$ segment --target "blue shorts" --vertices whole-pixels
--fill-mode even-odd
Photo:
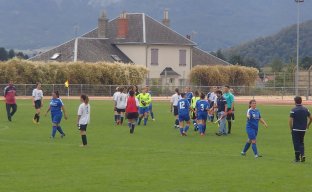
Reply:
[[[189,114],[185,115],[186,114],[179,114],[178,119],[179,117],[179,122],[188,121],[190,121],[190,117]]]
[[[247,133],[249,140],[256,140],[257,134],[258,134],[258,130],[257,129],[247,128]]]
[[[139,114],[142,115],[149,112],[149,106],[147,107],[139,107]]]
[[[57,124],[59,124],[61,122],[62,118],[62,114],[53,114],[51,115],[52,123]]]
[[[207,121],[208,115],[208,113],[197,113],[197,120],[202,120]]]

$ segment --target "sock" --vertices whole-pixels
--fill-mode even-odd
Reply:
[[[117,115],[114,115],[115,122],[117,122]]]
[[[139,118],[137,124],[140,125],[142,118]]]
[[[179,126],[177,125],[179,125],[179,120],[177,118],[175,121],[175,125]]]
[[[131,126],[130,133],[133,134],[134,133],[135,125],[136,124],[132,124]]]
[[[58,125],[57,130],[61,135],[65,135],[61,127],[59,126]]]
[[[121,117],[120,115],[117,115],[117,122],[119,122]]]
[[[206,125],[207,124],[203,125],[203,133],[205,133],[206,129]]]
[[[189,125],[186,125],[184,129],[185,134],[188,130],[189,128]]]
[[[246,153],[250,147],[251,145],[251,143],[247,142],[246,143],[246,144],[243,150],[244,153]]]
[[[255,155],[259,155],[258,154],[256,143],[252,143],[252,148]]]
[[[228,133],[231,133],[231,121],[228,121]]]
[[[87,136],[85,135],[81,135],[83,145],[87,145]]]
[[[202,124],[198,124],[198,129],[200,134],[204,133],[203,132],[203,128]]]
[[[193,120],[193,125],[196,125],[196,120]]]
[[[144,118],[144,125],[148,124],[147,123],[148,118]]]
[[[57,130],[57,128],[58,127],[54,126],[52,128],[52,135],[51,133],[52,138],[54,138]]]
[[[149,113],[151,114],[152,119],[154,119],[154,113],[153,112]]]
[[[33,119],[36,120],[37,120],[38,114],[36,112]]]
[[[39,123],[40,117],[39,113],[37,116],[37,123]]]
[[[121,116],[120,119],[121,124],[123,124],[124,116]]]
[[[297,151],[295,153],[295,158],[296,160],[300,160],[300,153],[301,152]]]
[[[132,124],[133,123],[128,122],[128,127],[131,128]]]
[[[182,136],[183,132],[183,128],[178,129],[180,130],[180,133]]]

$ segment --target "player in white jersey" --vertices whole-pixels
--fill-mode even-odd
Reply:
[[[125,92],[124,94],[124,88],[120,88],[120,92],[116,97],[116,103],[117,119],[117,125],[122,125],[123,123],[125,111],[127,104],[127,100],[128,96]]]
[[[174,126],[175,128],[179,128],[178,112],[178,102],[181,98],[181,96],[178,88],[175,89],[175,93],[176,94],[172,95],[170,102],[171,102],[170,109],[170,111],[173,112],[173,113],[175,117],[175,122]]]
[[[114,109],[114,116],[115,124],[117,124],[117,117],[118,113],[117,115],[116,102],[116,98],[119,93],[120,95],[119,86],[118,88],[117,86],[116,91],[113,95]]]
[[[81,147],[83,147],[87,146],[87,139],[86,132],[88,123],[89,125],[90,119],[90,108],[89,99],[87,95],[81,95],[81,103],[78,109],[78,113],[77,124],[79,131],[80,129],[81,140],[82,138],[82,143]]]
[[[36,87],[33,91],[32,93],[33,101],[33,106],[34,106],[36,111],[34,116],[33,121],[35,124],[39,124],[40,116],[40,112],[41,108],[43,105],[43,92],[41,88],[41,83],[38,82],[36,85]]]

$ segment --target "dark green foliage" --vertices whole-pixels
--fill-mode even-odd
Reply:
[[[263,38],[259,38],[255,40],[229,49],[224,51],[224,53],[231,63],[239,62],[243,58],[252,58],[258,63],[262,66],[270,64],[274,58],[280,58],[283,63],[288,62],[296,58],[296,39],[297,35],[296,30],[296,24],[282,30],[278,33],[272,36],[267,37]],[[300,58],[312,57],[312,19],[300,25]],[[308,67],[305,65],[312,65],[306,63],[301,65],[305,68]]]

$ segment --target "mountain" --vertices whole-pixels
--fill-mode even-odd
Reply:
[[[238,46],[233,47],[224,51],[224,53],[228,59],[235,55],[239,55],[243,58],[251,58],[255,60],[262,66],[270,63],[274,59],[279,59],[287,63],[288,63],[292,60],[295,61],[297,52],[296,50],[297,46],[297,25],[293,25],[283,29],[279,32],[273,35],[263,38],[257,38],[257,39]],[[310,20],[305,22],[300,25],[300,45],[299,58],[312,57],[312,20]]]
[[[171,21],[171,27],[183,35],[192,34],[194,41],[198,42],[199,46],[206,50],[211,51],[221,48],[227,48],[255,38],[261,36],[265,36],[273,33],[288,25],[296,23],[296,18],[297,10],[295,0],[257,0],[253,1],[249,0],[198,0],[194,1],[186,0],[168,0],[164,1],[146,0],[26,0],[0,0],[0,21],[1,25],[0,34],[0,47],[19,49],[34,49],[43,47],[54,46],[69,40],[75,36],[75,33],[80,34],[86,33],[96,27],[97,23],[97,19],[102,9],[106,10],[110,19],[117,17],[122,11],[133,12],[143,12],[159,20],[162,20],[162,12],[164,8],[168,8]],[[301,7],[301,21],[312,19],[312,1],[305,1]]]

